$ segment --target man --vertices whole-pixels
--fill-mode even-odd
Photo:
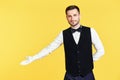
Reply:
[[[65,54],[66,72],[64,79],[65,80],[95,80],[94,76],[93,71],[92,71],[94,67],[93,66],[93,61],[95,61],[99,59],[104,53],[104,49],[100,39],[98,35],[94,29],[89,27],[84,26],[80,24],[80,12],[79,8],[75,5],[71,5],[67,7],[65,13],[66,11],[66,16],[67,20],[70,25],[71,26],[67,29],[63,30],[53,42],[47,47],[42,50],[37,54],[31,57],[30,55],[26,60],[25,60],[21,62],[21,65],[26,65],[34,61],[35,60],[39,59],[47,55],[57,48],[63,43],[64,45]],[[95,52],[92,56],[92,44],[93,44],[96,50],[96,54]]]

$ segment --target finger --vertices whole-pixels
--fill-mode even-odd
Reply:
[[[19,64],[22,65],[27,65],[29,62],[25,60],[26,61],[23,61]]]

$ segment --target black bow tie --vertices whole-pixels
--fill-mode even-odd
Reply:
[[[80,27],[77,29],[75,29],[71,28],[71,32],[73,33],[77,31],[80,32],[82,31],[82,28]]]

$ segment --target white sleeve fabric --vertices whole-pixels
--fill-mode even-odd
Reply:
[[[42,49],[39,53],[33,56],[28,56],[26,60],[23,61],[19,64],[23,65],[26,65],[34,61],[35,60],[42,58],[50,53],[51,53],[60,46],[63,42],[63,35],[61,31],[60,33],[53,42],[49,44],[46,48]]]
[[[92,43],[96,51],[93,55],[93,61],[96,61],[100,59],[100,57],[104,55],[104,48],[102,43],[97,33],[94,28],[91,28],[91,31]]]
[[[49,54],[50,53],[51,53],[60,46],[63,42],[63,37],[62,32],[61,32],[52,43],[50,43],[47,47],[42,50],[37,54],[34,56],[33,55],[33,59],[39,59]]]

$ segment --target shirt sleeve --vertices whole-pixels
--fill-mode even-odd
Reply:
[[[55,40],[46,47],[39,52],[39,53],[35,55],[30,59],[34,60],[39,59],[49,54],[50,53],[51,53],[60,46],[63,42],[63,37],[62,30],[59,35],[55,38]]]
[[[93,61],[99,60],[101,56],[105,55],[104,54],[104,48],[102,43],[97,33],[94,28],[91,28],[91,31],[92,43],[96,51],[93,55]]]

